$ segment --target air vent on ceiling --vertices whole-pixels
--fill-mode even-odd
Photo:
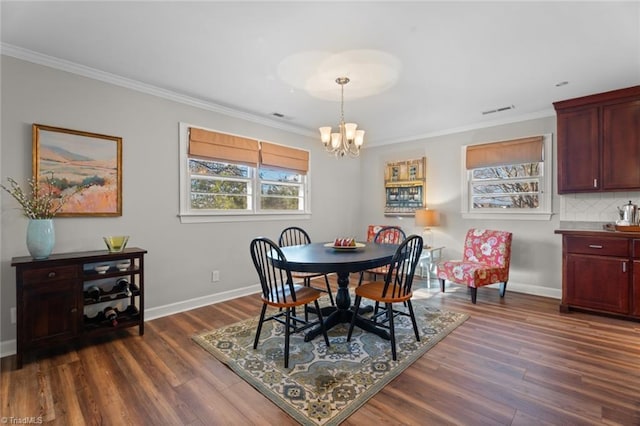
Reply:
[[[484,111],[483,110],[482,115],[486,115],[495,113],[500,112],[502,112],[508,110],[513,109],[516,107],[514,105],[511,105],[507,106],[490,110]]]

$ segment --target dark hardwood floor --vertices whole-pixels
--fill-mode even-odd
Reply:
[[[598,424],[640,425],[640,323],[580,313],[559,314],[557,300],[509,292],[500,300],[497,289],[479,289],[477,305],[472,305],[465,287],[452,286],[442,295],[433,281],[433,289],[421,290],[432,305],[441,309],[468,313],[470,318],[394,380],[349,418],[343,425],[384,424],[421,425],[457,424],[466,425],[581,425]],[[106,336],[89,344],[58,348],[45,353],[26,355],[23,369],[15,371],[15,355],[1,359],[1,415],[4,423],[29,418],[49,424],[64,425],[102,424],[107,425],[288,425],[296,422],[190,339],[194,333],[232,323],[259,313],[260,304],[254,295],[146,322],[144,337],[138,336],[135,328],[122,331],[120,340]],[[416,288],[425,288],[425,282],[418,282]]]

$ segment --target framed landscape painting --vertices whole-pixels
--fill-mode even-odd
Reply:
[[[122,138],[37,124],[33,124],[32,129],[33,168],[34,178],[41,182],[49,179],[55,193],[69,197],[56,217],[93,216],[122,216]]]

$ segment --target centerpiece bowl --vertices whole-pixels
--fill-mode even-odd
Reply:
[[[107,236],[103,238],[108,248],[108,251],[114,253],[122,252],[126,246],[127,242],[128,242],[129,236]]]

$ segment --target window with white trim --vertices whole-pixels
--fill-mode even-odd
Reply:
[[[225,221],[246,220],[256,215],[266,218],[287,215],[309,215],[308,178],[309,152],[269,142],[263,142],[238,136],[220,133],[180,122],[180,155],[181,159],[180,186],[180,217],[183,222]]]
[[[552,214],[551,204],[552,196],[550,167],[551,163],[552,143],[551,134],[463,147],[463,184],[462,212],[464,218],[488,218],[542,220],[548,220]]]

